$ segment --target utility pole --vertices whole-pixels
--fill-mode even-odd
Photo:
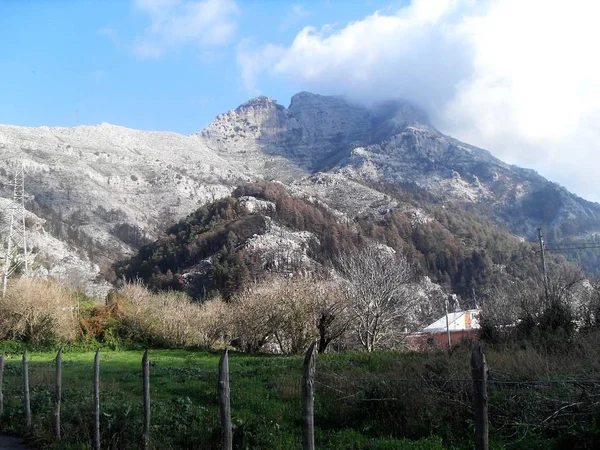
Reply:
[[[3,273],[2,296],[5,297],[9,278],[22,263],[26,274],[28,271],[27,248],[25,219],[25,211],[24,204],[25,200],[24,181],[24,170],[22,161],[17,167],[14,178],[13,195],[13,201],[7,209],[10,213],[10,222],[9,231],[6,238]],[[22,250],[22,256],[20,255]]]
[[[450,295],[449,295],[445,297],[445,311],[446,325],[447,339],[448,349],[452,348],[451,347],[451,336],[449,326],[448,308]]]
[[[545,244],[543,238],[542,228],[537,228],[540,248],[541,257],[543,272],[543,279],[544,285],[546,302],[549,298],[548,287],[548,283],[547,268],[545,258]]]

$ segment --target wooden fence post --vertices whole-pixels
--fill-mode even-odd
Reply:
[[[307,351],[305,356],[303,370],[302,397],[302,421],[303,425],[302,436],[302,450],[315,450],[314,425],[314,393],[316,357],[316,342],[314,342]]]
[[[100,410],[99,387],[99,380],[100,354],[98,349],[95,354],[94,363],[93,395],[93,441],[92,446],[93,450],[100,450]]]
[[[487,378],[487,364],[482,344],[478,341],[473,348],[471,359],[472,378],[474,385],[474,391],[475,437],[475,446],[476,450],[489,450],[488,411]]]
[[[27,427],[31,427],[31,415],[30,400],[29,381],[28,358],[28,354],[26,349],[23,355],[22,363],[23,367],[23,402],[25,418],[26,423]]]
[[[230,395],[229,375],[228,356],[228,351],[226,350],[221,357],[219,364],[219,376],[218,387],[221,423],[221,446],[222,450],[232,450],[233,444],[233,438],[231,418]]]
[[[5,355],[5,351],[3,350],[1,355],[0,356],[0,419],[2,418],[4,409],[3,392],[3,375],[4,367]]]
[[[150,398],[150,376],[149,365],[148,350],[146,350],[143,356],[142,360],[143,382],[143,406],[144,412],[143,435],[143,446],[144,450],[150,450],[150,423],[151,419]]]
[[[59,440],[61,439],[61,433],[60,416],[61,410],[62,388],[62,348],[60,348],[57,354],[55,364],[55,380],[54,403],[53,426],[54,437]]]

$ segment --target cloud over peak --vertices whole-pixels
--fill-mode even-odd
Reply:
[[[255,48],[247,46],[241,49],[238,55],[243,72],[244,84],[249,89],[254,88],[262,76],[279,76],[288,78],[299,84],[323,90],[342,89],[346,95],[355,96],[361,91],[363,100],[379,100],[394,97],[402,97],[423,104],[442,94],[430,92],[451,90],[468,72],[468,49],[464,47],[457,35],[460,31],[451,20],[443,27],[437,26],[442,17],[448,17],[455,8],[447,1],[424,2],[420,1],[392,15],[385,15],[377,12],[359,21],[353,22],[341,29],[329,24],[320,29],[309,26],[299,32],[290,47],[269,45]],[[417,85],[430,85],[429,92],[412,88]],[[447,74],[444,78],[438,77],[440,72]],[[423,83],[430,77],[431,82]],[[451,54],[452,58],[444,57]]]
[[[487,148],[509,162],[536,168],[545,175],[590,198],[600,200],[595,190],[595,167],[600,164],[600,65],[594,56],[600,37],[600,28],[594,23],[600,12],[600,5],[584,0],[575,0],[567,3],[554,0],[414,0],[411,4],[393,13],[378,12],[340,28],[332,25],[320,28],[308,27],[299,32],[289,46],[269,44],[259,46],[247,41],[238,47],[238,59],[245,87],[254,93],[270,78],[284,78],[298,89],[309,89],[324,93],[344,94],[367,103],[392,98],[403,98],[425,107],[437,128],[468,142]]]

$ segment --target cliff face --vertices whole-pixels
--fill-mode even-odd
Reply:
[[[509,228],[513,232],[532,239],[536,228],[542,225],[560,230],[560,235],[596,231],[600,228],[600,205],[586,201],[545,179],[533,171],[509,165],[492,156],[488,151],[461,142],[441,133],[432,126],[424,113],[414,106],[403,102],[390,102],[369,108],[354,104],[340,97],[329,97],[303,92],[293,96],[289,109],[277,104],[271,99],[263,97],[253,100],[226,114],[220,116],[200,134],[219,155],[233,164],[243,161],[244,169],[265,177],[288,181],[319,172],[328,172],[363,183],[387,183],[417,186],[441,200],[465,203]],[[214,130],[228,130],[217,135]]]
[[[252,168],[260,173],[269,172],[269,166],[292,163],[298,169],[308,173],[322,170],[337,162],[341,158],[348,157],[352,149],[374,143],[411,123],[428,123],[425,115],[410,105],[394,102],[372,109],[353,104],[341,97],[322,96],[302,91],[292,97],[289,109],[266,97],[258,97],[225,114],[218,116],[215,121],[197,135],[210,143],[222,157],[236,163],[236,159],[241,158]]]

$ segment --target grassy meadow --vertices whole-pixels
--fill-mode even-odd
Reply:
[[[151,370],[152,422],[152,447],[158,449],[191,448],[209,449],[218,448],[220,430],[217,399],[217,366],[220,355],[214,352],[177,350],[154,350],[150,352]],[[302,357],[254,356],[233,353],[230,357],[230,373],[235,441],[237,448],[268,449],[285,449],[300,448],[301,438],[300,384],[302,369]],[[91,440],[92,381],[94,352],[68,351],[63,354],[63,392],[62,425],[63,442],[59,444],[52,441],[50,421],[52,416],[55,353],[30,353],[30,377],[33,426],[29,436],[31,441],[45,448],[87,449]],[[142,404],[141,351],[101,351],[101,428],[103,447],[116,449],[140,448],[142,432]],[[386,436],[341,429],[317,429],[320,448],[416,449],[443,449],[439,439],[429,439],[418,442],[391,438],[393,431]],[[2,430],[27,435],[22,419],[21,370],[21,354],[9,353],[5,369],[5,415],[2,421]],[[340,367],[336,358],[325,356],[318,362],[325,367]],[[372,361],[360,354],[355,357],[362,361],[364,369],[368,371]],[[348,359],[342,366],[353,363]]]
[[[464,345],[451,352],[434,352],[422,354],[378,353],[319,354],[317,361],[316,405],[316,440],[318,449],[335,450],[469,449],[473,447],[469,347]],[[594,448],[598,435],[600,389],[594,384],[552,383],[548,376],[560,381],[570,376],[587,377],[575,356],[563,362],[527,349],[513,352],[509,359],[503,352],[488,350],[488,359],[494,378],[525,380],[524,384],[489,385],[492,449],[547,449]],[[218,449],[220,432],[217,398],[217,367],[220,354],[215,352],[187,350],[151,350],[152,449]],[[300,389],[303,356],[254,356],[238,353],[230,353],[230,373],[235,449],[299,449],[301,445],[301,420]],[[63,376],[62,443],[55,443],[51,436],[55,353],[35,352],[30,354],[30,376],[33,425],[30,431],[24,428],[21,389],[21,354],[16,351],[8,353],[4,379],[5,413],[0,424],[0,430],[28,436],[31,442],[43,448],[88,449],[91,441],[92,380],[94,352],[70,350],[64,352]],[[113,449],[140,449],[142,433],[142,404],[141,351],[101,351],[101,428],[103,447]],[[549,379],[549,384],[525,383],[535,379]]]

